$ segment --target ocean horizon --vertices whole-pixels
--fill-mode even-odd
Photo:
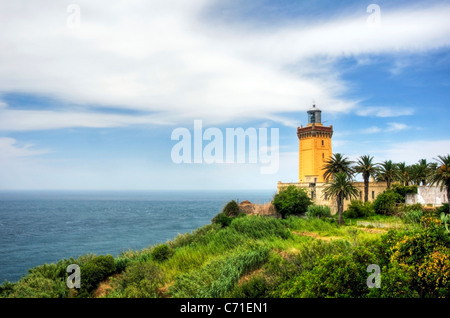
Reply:
[[[211,222],[212,218],[221,211],[224,205],[231,200],[241,201],[248,200],[254,203],[265,203],[271,200],[277,190],[100,190],[0,190],[0,284],[7,280],[15,283],[33,267],[47,263],[54,263],[61,259],[80,256],[85,254],[110,255],[117,256],[128,250],[140,250],[152,245],[166,242],[173,239],[179,234],[190,232]]]

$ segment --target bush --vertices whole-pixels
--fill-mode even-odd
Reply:
[[[297,188],[295,185],[290,185],[279,193],[275,195],[272,202],[277,212],[281,214],[283,218],[285,218],[290,215],[299,215],[304,214],[307,210],[308,206],[312,205],[312,202],[305,190],[301,188]]]
[[[327,297],[361,297],[369,291],[366,283],[368,275],[366,270],[368,265],[377,263],[375,254],[363,247],[356,247],[352,253],[340,254],[331,254],[320,258],[312,270],[308,271],[304,271],[298,276],[291,280],[280,297],[320,298]]]
[[[450,288],[449,269],[450,271],[450,255],[449,250],[450,244],[450,240],[443,227],[435,224],[431,223],[429,227],[418,229],[414,231],[390,231],[385,235],[383,235],[379,246],[380,264],[383,264],[381,290],[377,291],[370,291],[369,297],[448,297]]]
[[[396,213],[397,212],[397,208],[396,208],[398,203],[401,203],[402,199],[400,195],[394,191],[390,189],[386,190],[382,193],[378,195],[373,203],[373,207],[376,214],[388,215],[392,215]]]
[[[12,286],[7,286],[9,289],[7,297],[14,298],[60,298],[68,296],[68,291],[65,280],[60,278],[55,280],[45,277],[39,273],[38,273],[28,275],[23,278],[17,283]]]
[[[414,285],[414,267],[404,264],[400,264],[397,262],[392,262],[389,267],[385,266],[381,269],[381,281],[380,288],[371,288],[367,295],[370,298],[419,298],[420,296]]]
[[[331,217],[331,210],[328,206],[316,205],[309,205],[306,212],[306,216],[309,218],[322,218]]]
[[[364,203],[360,200],[352,200],[346,211],[344,212],[343,216],[347,218],[353,218],[368,217],[374,214],[374,209],[371,202],[366,202]]]
[[[85,263],[80,265],[81,277],[81,287],[80,292],[86,291],[89,293],[93,291],[98,285],[98,284],[116,271],[115,262],[113,256],[109,255],[101,255],[94,257]]]
[[[228,217],[233,217],[238,216],[239,212],[240,212],[239,207],[239,206],[235,200],[232,200],[226,204],[222,210],[222,214],[223,213]]]
[[[210,221],[214,224],[218,224],[223,228],[228,226],[231,224],[232,218],[228,216],[221,212],[222,213],[219,213]]]
[[[423,263],[418,267],[417,275],[419,279],[418,283],[421,295],[428,297],[450,297],[450,253],[448,248],[442,247],[438,247],[424,259]]]
[[[129,298],[152,298],[158,296],[158,289],[164,282],[164,276],[162,271],[154,262],[135,262],[126,269],[118,282],[120,293],[121,291],[122,296]]]
[[[115,264],[115,268],[117,273],[124,271],[130,261],[130,259],[125,257],[118,257],[114,259]]]
[[[166,260],[172,256],[173,255],[173,251],[170,247],[165,244],[161,244],[154,247],[154,248],[151,253],[151,255],[152,259],[158,262],[162,262]]]
[[[410,210],[402,215],[403,218],[406,223],[420,224],[422,216],[423,216],[423,211],[421,210]]]
[[[269,287],[266,280],[261,274],[257,276],[253,276],[248,279],[248,281],[242,283],[235,288],[230,295],[231,298],[267,298],[266,292],[267,293]]]

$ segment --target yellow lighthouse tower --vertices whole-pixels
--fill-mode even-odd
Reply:
[[[324,182],[323,174],[324,172],[322,169],[326,160],[330,158],[332,154],[332,146],[331,139],[333,132],[333,126],[323,126],[321,119],[321,111],[314,104],[311,109],[307,111],[308,117],[308,123],[306,127],[297,127],[297,135],[299,139],[299,183],[319,183]]]

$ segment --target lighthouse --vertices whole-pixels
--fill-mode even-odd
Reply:
[[[323,170],[325,163],[332,155],[332,143],[331,139],[333,134],[333,126],[323,126],[321,118],[321,110],[314,105],[307,111],[308,119],[308,123],[306,127],[297,127],[297,134],[299,141],[299,183],[320,183],[325,182],[323,175],[324,171]]]

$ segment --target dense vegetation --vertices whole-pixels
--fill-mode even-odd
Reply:
[[[353,297],[357,298],[404,297],[450,297],[450,211],[447,203],[438,208],[425,207],[419,204],[409,205],[404,204],[406,194],[416,192],[418,185],[440,185],[450,198],[450,156],[439,156],[437,163],[427,163],[424,159],[411,166],[390,161],[375,164],[371,156],[361,156],[355,165],[341,154],[334,154],[326,164],[324,176],[327,181],[326,193],[336,199],[339,213],[332,216],[328,207],[314,205],[304,190],[291,186],[274,196],[273,203],[281,219],[257,216],[248,216],[240,212],[237,202],[231,201],[206,225],[190,233],[179,235],[165,244],[159,244],[140,251],[127,251],[116,257],[109,255],[85,255],[35,267],[16,283],[4,282],[0,287],[0,297],[184,297],[252,297]],[[352,182],[355,173],[362,173],[365,185],[364,201],[353,200],[347,210],[343,212],[343,197],[356,198],[356,192]],[[387,183],[387,189],[372,202],[368,202],[368,181],[370,177]],[[69,275],[66,268],[71,264],[78,264],[81,272],[81,288],[68,288],[66,284]],[[377,265],[382,274],[379,287],[369,286],[368,265]]]
[[[172,240],[140,251],[127,251],[116,257],[109,255],[85,255],[76,259],[64,259],[55,264],[47,264],[36,267],[16,283],[6,282],[0,287],[0,296],[6,297],[252,297],[448,297],[450,290],[450,243],[449,234],[441,215],[446,216],[447,205],[437,209],[400,204],[388,213],[377,214],[373,204],[354,201],[344,215],[344,225],[338,225],[338,216],[330,216],[328,208],[309,205],[304,216],[293,215],[280,219],[231,213],[227,216],[222,212],[227,221],[223,222],[216,220],[190,233],[179,235]],[[81,271],[81,289],[69,289],[66,285],[68,274],[65,270],[69,264],[79,264]],[[371,288],[367,286],[368,273],[366,268],[371,264],[377,264],[381,270],[381,288]]]
[[[438,185],[446,194],[448,200],[450,200],[450,155],[440,156],[436,158],[436,162],[429,163],[426,159],[422,159],[416,164],[408,165],[404,162],[400,162],[396,163],[391,160],[386,160],[380,163],[375,163],[372,156],[366,155],[360,156],[356,162],[350,160],[342,154],[336,153],[324,163],[323,176],[328,184],[327,192],[336,198],[339,216],[342,212],[342,196],[355,196],[355,189],[351,186],[356,174],[361,174],[364,181],[364,202],[368,202],[369,180],[371,177],[377,182],[385,182],[388,189],[400,186],[402,191],[397,188],[393,190],[397,194],[387,193],[384,198],[389,202],[393,200],[400,202],[402,197],[409,193],[417,191],[417,186]],[[384,213],[389,213],[390,209],[386,208]],[[450,210],[446,211],[450,214]]]

